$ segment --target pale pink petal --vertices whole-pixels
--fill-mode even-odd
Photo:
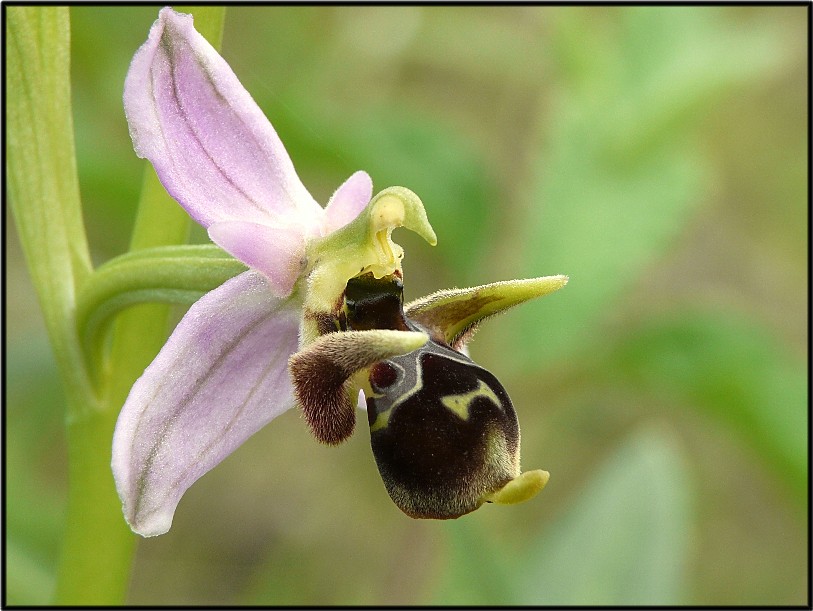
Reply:
[[[240,221],[223,221],[212,224],[208,230],[210,238],[223,249],[252,268],[260,271],[267,277],[278,296],[287,296],[291,291],[302,269],[305,255],[305,238],[297,227],[272,227],[255,223]]]
[[[156,536],[169,530],[177,503],[190,485],[220,462],[259,429],[293,405],[292,388],[287,366],[288,358],[298,348],[299,304],[274,298],[263,275],[254,271],[248,271],[228,281],[196,302],[181,321],[159,354],[134,385],[118,419],[113,441],[112,468],[126,519],[134,531],[144,536]]]
[[[327,218],[327,232],[332,232],[342,227],[354,219],[369,202],[372,197],[372,181],[369,175],[363,171],[357,171],[346,180],[335,192],[328,203],[325,210]]]
[[[195,220],[206,227],[219,220],[250,220],[260,222],[298,221],[313,226],[322,226],[323,211],[302,184],[282,143],[267,119],[225,61],[193,27],[192,17],[164,7],[152,28],[148,39],[135,55],[125,82],[124,99],[125,110],[136,152],[152,162],[164,186]]]

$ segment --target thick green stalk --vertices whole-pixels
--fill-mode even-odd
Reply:
[[[74,320],[76,294],[92,272],[83,224],[76,166],[70,95],[70,21],[67,7],[12,7],[8,9],[7,32],[9,43],[8,68],[8,168],[11,206],[32,280],[39,299],[66,396],[69,490],[66,529],[57,589],[57,601],[78,604],[121,602],[131,561],[131,547],[122,536],[126,529],[113,519],[112,508],[118,505],[109,472],[109,433],[115,414],[103,411],[92,386]]]

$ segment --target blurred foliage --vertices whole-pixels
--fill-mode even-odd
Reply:
[[[435,290],[527,275],[570,274],[567,288],[485,325],[472,346],[472,356],[499,376],[514,399],[523,429],[523,465],[551,471],[551,482],[537,499],[516,507],[487,507],[453,522],[410,521],[391,504],[377,474],[364,429],[339,448],[323,448],[310,439],[297,413],[286,413],[194,486],[181,503],[170,534],[140,542],[129,600],[130,604],[611,604],[802,605],[808,600],[807,319],[807,7],[358,7],[247,7],[228,9],[222,53],[278,130],[305,184],[321,202],[357,168],[369,171],[377,188],[401,183],[421,195],[440,241],[434,250],[407,234],[395,236],[406,248],[407,299]],[[9,604],[45,604],[53,584],[66,490],[60,387],[16,237],[7,232],[7,583]],[[120,102],[127,64],[157,15],[157,7],[76,6],[71,9],[74,112],[80,183],[93,260],[97,265],[127,250],[144,166],[133,154]]]
[[[488,537],[467,522],[459,522],[451,531],[455,560],[450,571],[443,603],[464,605],[499,604],[534,605],[542,601],[551,605],[617,605],[621,606],[687,604],[687,586],[686,573],[691,530],[690,503],[691,486],[686,459],[669,431],[646,426],[629,438],[596,471],[576,502],[568,507],[567,513],[552,523],[543,535],[511,556],[501,557],[499,550],[492,548],[488,554],[477,554],[480,539]]]

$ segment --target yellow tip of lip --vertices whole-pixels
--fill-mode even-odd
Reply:
[[[484,497],[484,501],[500,504],[517,504],[531,499],[542,490],[547,483],[550,476],[549,472],[542,470],[534,470],[525,472],[507,483],[500,489]]]

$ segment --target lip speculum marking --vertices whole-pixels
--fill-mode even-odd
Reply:
[[[491,388],[480,378],[477,388],[469,392],[453,395],[441,396],[441,403],[448,409],[455,413],[463,420],[468,420],[470,414],[470,410],[476,399],[488,401],[496,405],[500,405],[500,400]]]

